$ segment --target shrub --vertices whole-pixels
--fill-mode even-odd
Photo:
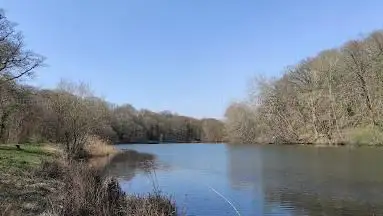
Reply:
[[[42,177],[46,178],[63,179],[66,172],[67,172],[67,168],[65,164],[62,161],[58,160],[47,160],[42,162],[41,166],[36,172],[37,175]]]
[[[86,164],[75,162],[71,162],[70,167],[64,178],[65,186],[63,190],[63,199],[61,204],[61,208],[57,207],[56,210],[57,215],[64,216],[89,216],[93,215],[118,216],[123,215],[123,206],[125,198],[125,194],[121,190],[116,180],[103,177],[101,173],[98,170],[89,168]]]
[[[162,216],[177,215],[177,211],[174,202],[170,198],[166,196],[161,194],[160,192],[155,191],[145,195],[134,195],[128,196],[127,201],[127,209],[128,215],[141,216]]]
[[[176,208],[172,201],[167,197],[157,192],[143,196],[135,195],[127,195],[122,191],[118,182],[116,179],[104,176],[100,170],[91,168],[87,164],[73,161],[69,165],[64,177],[65,185],[62,192],[63,197],[62,201],[49,212],[49,215],[66,216],[128,216],[132,215],[137,216],[155,216],[176,215]]]

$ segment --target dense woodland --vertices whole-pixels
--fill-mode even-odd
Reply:
[[[197,119],[179,115],[166,111],[158,113],[147,110],[137,110],[131,104],[120,105],[112,104],[101,98],[95,96],[86,84],[79,82],[71,82],[63,81],[59,83],[55,89],[39,89],[25,84],[25,80],[29,79],[40,67],[44,66],[44,57],[27,49],[22,33],[16,30],[15,26],[2,12],[0,18],[0,142],[5,143],[42,142],[75,143],[81,143],[86,136],[94,134],[115,142],[179,142],[222,142],[224,126],[222,122],[215,119]]]
[[[256,78],[245,102],[234,103],[226,110],[226,128],[231,142],[240,143],[295,143],[336,144],[383,144],[383,31],[376,31],[361,39],[349,41],[339,48],[326,50],[313,57],[305,59],[293,66],[287,68],[283,76],[275,79]]]
[[[55,90],[42,90],[12,82],[0,85],[1,92],[0,117],[0,137],[3,142],[61,142],[66,137],[65,133],[76,129],[80,131],[86,129],[89,133],[98,135],[111,141],[124,143],[133,142],[195,142],[221,142],[223,137],[223,123],[215,119],[198,119],[182,116],[165,111],[158,113],[147,110],[137,110],[131,105],[114,105],[91,95],[85,84],[62,81]]]

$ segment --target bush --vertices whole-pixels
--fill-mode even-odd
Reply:
[[[127,196],[121,189],[117,179],[105,177],[100,170],[91,168],[86,164],[73,161],[69,165],[67,171],[64,176],[65,185],[63,189],[63,200],[49,212],[50,215],[65,216],[127,216],[131,215],[140,216],[155,216],[176,215],[176,208],[169,198],[158,193],[150,194],[146,196],[131,195]],[[56,165],[50,165],[53,167]]]
[[[159,192],[155,191],[146,195],[132,195],[127,198],[127,209],[128,215],[141,216],[162,216],[177,215],[177,211],[174,202],[168,197],[163,195]]]
[[[123,210],[125,195],[121,190],[116,180],[112,179],[108,179],[102,176],[101,172],[95,169],[90,168],[85,164],[77,162],[71,162],[68,172],[65,174],[64,179],[65,185],[63,191],[63,199],[60,205],[62,207],[57,207],[54,209],[57,215],[64,216],[89,216],[94,215],[117,216],[124,215]]]
[[[63,179],[66,172],[67,172],[67,168],[64,163],[58,160],[48,160],[42,162],[41,166],[36,172],[37,175],[45,178],[62,179]]]

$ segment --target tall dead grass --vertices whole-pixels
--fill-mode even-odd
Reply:
[[[86,151],[88,156],[93,157],[97,157],[106,156],[114,154],[116,154],[118,151],[112,144],[105,140],[97,136],[93,135],[90,135],[86,137],[85,151]]]
[[[73,161],[61,168],[65,171],[60,171],[59,165],[45,165],[47,170],[46,174],[55,178],[59,178],[63,179],[65,184],[61,194],[62,197],[58,203],[53,204],[51,209],[45,215],[68,216],[146,216],[164,216],[177,215],[175,204],[170,198],[156,191],[147,195],[128,195],[122,191],[117,180],[103,175],[102,170],[91,168],[85,163]],[[61,177],[57,175],[62,175]]]
[[[127,215],[142,216],[164,216],[177,215],[177,210],[174,203],[171,198],[162,194],[158,191],[154,191],[154,192],[143,195],[129,195],[127,198],[127,202],[126,209]]]
[[[58,215],[63,216],[88,216],[95,215],[116,216],[123,215],[124,194],[121,190],[116,180],[112,179],[105,179],[99,171],[94,169],[91,169],[86,165],[76,162],[72,162],[70,169],[64,179],[65,183],[64,193],[64,197],[61,208]]]

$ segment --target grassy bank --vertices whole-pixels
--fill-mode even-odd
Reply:
[[[64,157],[57,145],[49,144],[25,144],[19,149],[14,145],[0,145],[0,216],[17,215],[42,215],[40,214],[61,216],[100,215],[108,216],[117,215],[122,216],[127,215],[148,216],[152,215],[156,216],[175,215],[176,211],[175,205],[168,197],[156,192],[143,196],[139,196],[122,192],[118,182],[114,179],[103,175],[99,168],[94,168],[85,162],[71,161],[64,160]],[[109,155],[117,152],[110,147],[96,149],[98,154],[92,153],[90,155]],[[99,149],[107,149],[104,154]]]
[[[24,171],[29,170],[32,168],[36,168],[41,163],[42,159],[46,159],[51,157],[54,154],[51,147],[48,147],[48,144],[36,144],[34,145],[30,144],[20,145],[20,150],[14,145],[9,144],[0,146],[0,168],[5,171],[11,172],[12,171]]]
[[[14,145],[0,145],[0,211],[5,215],[35,215],[49,206],[50,200],[55,200],[51,195],[56,193],[62,183],[53,179],[47,179],[35,174],[40,167],[44,160],[52,160],[57,152],[55,152],[53,145],[43,144],[33,145],[27,144],[29,145],[21,145],[21,149],[19,149]]]

